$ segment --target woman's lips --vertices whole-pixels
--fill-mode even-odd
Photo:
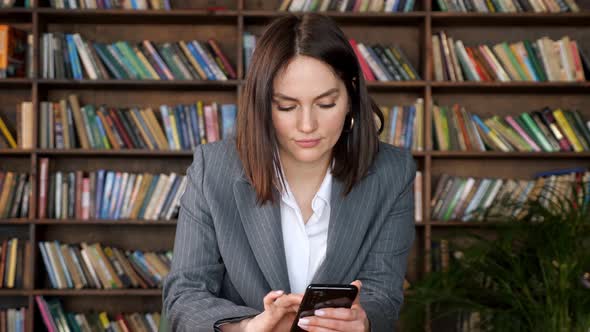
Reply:
[[[295,141],[297,145],[303,148],[310,148],[314,147],[318,145],[320,141],[320,139],[317,139],[313,140],[297,140]]]

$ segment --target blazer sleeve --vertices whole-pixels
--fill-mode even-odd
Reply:
[[[218,248],[214,226],[207,202],[207,192],[203,192],[203,185],[205,161],[202,147],[198,146],[194,154],[194,159],[187,171],[187,185],[184,193],[181,198],[179,215],[176,232],[171,269],[163,284],[163,306],[172,331],[193,331],[202,332],[214,330],[214,324],[219,321],[237,320],[259,314],[258,310],[244,306],[239,306],[228,300],[219,297],[220,290],[225,271]]]
[[[415,177],[416,165],[410,154],[403,164],[405,169],[398,185],[402,187],[401,192],[392,207],[367,258],[357,278],[362,281],[361,297],[360,302],[367,315],[370,322],[372,332],[391,332],[395,330],[395,323],[398,318],[403,301],[403,283],[407,267],[407,258],[415,237],[414,214],[414,189],[413,182]]]

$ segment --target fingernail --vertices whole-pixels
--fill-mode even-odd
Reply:
[[[316,310],[314,313],[314,315],[319,316],[323,316],[325,315],[325,311],[321,310]]]
[[[298,325],[303,325],[305,326],[309,324],[309,320],[305,318],[300,318],[302,319],[299,319]]]
[[[278,290],[274,292],[276,293],[274,294],[281,295],[285,292],[282,290]]]

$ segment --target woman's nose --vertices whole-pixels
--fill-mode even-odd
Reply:
[[[317,120],[315,117],[313,110],[309,107],[304,107],[300,113],[299,119],[298,122],[298,129],[302,132],[303,132],[307,133],[312,132],[317,129]]]

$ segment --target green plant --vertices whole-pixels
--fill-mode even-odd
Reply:
[[[590,332],[590,244],[590,198],[587,185],[578,182],[565,191],[563,186],[547,191],[536,200],[521,203],[502,200],[498,211],[517,211],[517,217],[488,215],[490,210],[477,212],[485,214],[484,220],[504,220],[494,225],[493,238],[472,232],[460,235],[471,240],[469,245],[462,245],[457,241],[450,241],[456,246],[451,250],[455,255],[447,272],[433,272],[413,284],[402,311],[403,330],[414,331],[423,330],[423,321],[427,317],[425,308],[429,307],[430,319],[434,320],[467,312],[478,312],[480,317],[479,326],[480,331]]]

